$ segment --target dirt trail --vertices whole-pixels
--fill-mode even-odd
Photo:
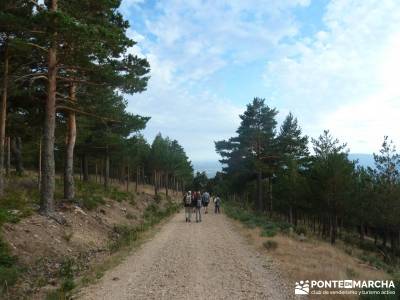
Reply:
[[[211,212],[203,217],[203,223],[185,223],[183,211],[175,216],[156,234],[154,238],[143,245],[116,268],[107,272],[99,282],[83,290],[79,295],[78,299],[110,299],[114,300],[125,299],[271,299],[275,300],[292,298],[290,293],[280,277],[265,257],[257,252],[252,246],[248,245],[243,237],[236,231],[235,227],[225,215],[215,215]]]

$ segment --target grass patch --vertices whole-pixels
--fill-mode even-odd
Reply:
[[[9,248],[5,242],[0,238],[0,296],[4,295],[9,287],[13,286],[17,281],[19,277],[20,273],[20,269],[16,266],[17,258],[11,255]]]
[[[290,228],[290,224],[284,222],[272,220],[263,215],[250,210],[246,210],[233,205],[226,205],[224,210],[227,215],[232,218],[241,222],[249,228],[261,227],[262,231],[261,232],[261,236],[266,237],[271,237],[275,236],[279,232],[288,232],[289,228]]]
[[[60,288],[57,289],[50,292],[46,295],[46,300],[52,300],[58,299],[56,300],[70,299],[69,292],[73,290],[76,286],[74,279],[74,274],[79,268],[77,265],[75,260],[71,258],[67,258],[60,266],[59,275],[62,279]]]
[[[4,196],[0,198],[0,225],[8,222],[11,223],[17,223],[21,219],[29,216],[33,213],[35,205],[38,205],[39,201],[39,194],[37,190],[27,190],[19,188],[14,188],[10,187],[6,189]]]
[[[389,269],[389,265],[388,265],[381,259],[376,256],[376,255],[364,252],[364,253],[360,255],[360,259],[374,267],[380,269],[384,270],[388,270]]]
[[[76,197],[81,206],[89,210],[93,210],[99,206],[105,204],[105,198],[108,198],[118,202],[127,201],[132,205],[135,205],[135,197],[133,193],[127,192],[122,191],[115,187],[111,186],[106,190],[103,185],[94,182],[90,182],[76,181]]]
[[[171,215],[177,211],[181,207],[173,202],[168,202],[164,208],[161,208],[159,204],[153,203],[146,207],[145,211],[143,213],[143,222],[136,226],[118,225],[114,226],[113,230],[113,234],[112,241],[109,245],[109,249],[111,252],[115,252],[124,247],[128,246],[134,242],[139,238],[142,233],[161,221],[163,219]]]

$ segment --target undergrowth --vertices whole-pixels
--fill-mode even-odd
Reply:
[[[171,201],[168,201],[164,208],[161,208],[159,204],[153,203],[146,207],[145,211],[143,213],[143,220],[140,224],[135,226],[119,225],[115,225],[113,229],[113,234],[114,236],[111,243],[109,244],[109,248],[111,252],[116,252],[121,248],[129,245],[133,242],[139,239],[141,233],[142,233],[149,229],[158,223],[163,219],[175,213],[180,209],[180,205],[177,204]]]
[[[229,204],[224,206],[224,210],[227,215],[232,218],[241,222],[250,228],[254,228],[259,227],[262,229],[261,236],[266,237],[271,237],[275,236],[279,232],[285,232],[285,233],[289,232],[290,224],[286,222],[278,221],[269,219],[266,215],[260,214],[250,210],[246,210],[238,207],[234,205]]]
[[[8,294],[8,288],[14,285],[18,279],[20,271],[16,263],[17,262],[17,258],[11,255],[8,245],[3,241],[0,236],[0,297]]]
[[[111,186],[106,190],[103,185],[94,182],[90,182],[76,181],[76,198],[80,205],[89,210],[92,210],[101,205],[105,204],[105,200],[106,198],[114,200],[118,202],[127,201],[134,206],[135,203],[135,198],[134,193],[127,192],[121,191],[118,188]]]

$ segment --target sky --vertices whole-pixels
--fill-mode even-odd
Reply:
[[[138,43],[129,52],[149,59],[151,67],[151,78],[146,92],[128,96],[128,111],[152,117],[143,133],[150,142],[158,132],[179,141],[193,162],[218,161],[213,142],[233,136],[240,122],[239,116],[254,97],[265,98],[268,106],[277,108],[279,124],[290,111],[297,117],[304,133],[311,137],[316,137],[328,128],[334,136],[347,143],[352,153],[370,153],[378,151],[385,134],[400,146],[400,0],[182,0],[123,0],[120,10],[130,24],[128,35]]]

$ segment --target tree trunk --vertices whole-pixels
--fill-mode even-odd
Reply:
[[[337,217],[335,216],[331,216],[330,219],[330,228],[331,226],[330,234],[331,244],[334,244],[336,240],[337,232]]]
[[[155,195],[159,194],[158,193],[158,184],[157,171],[154,171],[154,187]]]
[[[365,228],[363,223],[361,221],[360,226],[360,241],[363,242],[364,240],[365,232]]]
[[[41,192],[41,212],[45,214],[49,214],[53,212],[55,208],[54,198],[55,184],[55,172],[54,149],[54,137],[56,121],[56,92],[57,78],[56,80],[57,72],[57,52],[56,39],[57,33],[53,33],[51,44],[48,53],[48,83],[47,96],[45,108],[45,114],[43,138],[43,158]],[[57,0],[52,0],[47,3],[49,10],[53,13],[57,11]]]
[[[3,77],[2,90],[3,88],[2,96],[2,100],[0,116],[0,198],[4,193],[5,180],[4,167],[5,145],[5,129],[6,125],[7,103],[8,81],[9,65],[9,61],[7,40],[5,45],[4,64]]]
[[[268,180],[268,194],[269,204],[269,208],[271,216],[272,216],[273,209],[273,205],[272,188],[272,178],[269,177]]]
[[[128,164],[127,168],[127,172],[126,185],[126,191],[129,192],[129,187],[130,175],[129,177],[130,169]]]
[[[109,185],[110,166],[110,162],[108,148],[107,146],[106,153],[105,162],[104,179],[104,185],[105,189],[108,189]]]
[[[22,154],[22,142],[21,137],[16,137],[11,140],[11,147],[14,158],[14,161],[17,175],[20,176],[22,176],[24,171],[23,167]]]
[[[135,189],[136,194],[138,191],[138,187],[139,175],[140,169],[138,166],[136,169],[136,174]]]
[[[86,153],[83,153],[82,157],[83,173],[83,181],[88,182],[89,180],[89,169],[88,158]]]
[[[6,137],[5,140],[5,148],[7,149],[6,170],[6,175],[9,176],[11,167],[11,148],[10,144],[11,142],[10,137]]]
[[[256,206],[257,204],[257,209],[260,211],[262,211],[263,206],[262,201],[262,175],[260,169],[257,173],[257,201]]]
[[[39,147],[38,164],[38,186],[39,192],[41,187],[41,183],[42,163],[42,138],[40,135],[39,143]]]
[[[166,197],[168,197],[168,173],[165,173],[165,185]]]
[[[97,184],[98,180],[98,168],[97,161],[96,159],[95,166],[95,181]]]
[[[76,116],[75,112],[71,111],[68,114],[67,128],[66,147],[65,159],[64,172],[64,199],[69,200],[69,201],[73,200],[75,196],[74,179],[74,150],[76,139]],[[71,84],[69,88],[69,96],[71,101],[76,101],[76,84]]]

